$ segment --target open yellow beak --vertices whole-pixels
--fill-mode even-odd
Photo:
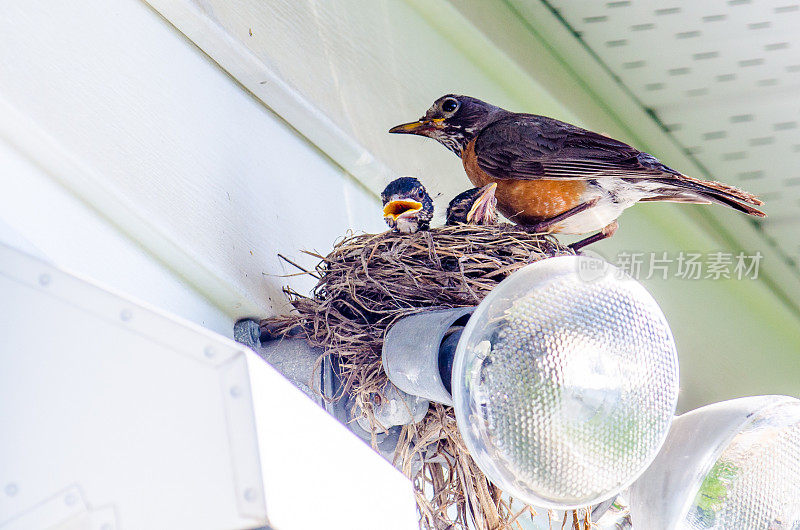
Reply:
[[[497,183],[490,183],[482,188],[482,192],[475,201],[467,215],[466,219],[468,224],[490,224],[496,222],[496,212],[495,210],[497,201],[495,196],[495,192],[497,187]]]
[[[422,210],[423,205],[419,202],[411,200],[394,200],[387,203],[383,208],[384,217],[395,220],[399,217],[412,214]]]
[[[436,119],[424,119],[396,126],[390,129],[388,133],[407,134],[423,134],[428,131],[442,128],[444,119],[442,118],[438,118]]]

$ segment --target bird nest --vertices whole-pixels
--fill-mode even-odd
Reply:
[[[336,357],[343,385],[339,398],[348,393],[372,427],[373,437],[387,429],[376,421],[372,408],[382,400],[381,392],[389,380],[381,365],[382,344],[386,330],[398,319],[420,311],[477,305],[498,283],[523,266],[548,257],[573,252],[548,236],[532,234],[512,225],[448,226],[408,235],[391,232],[350,236],[339,242],[328,256],[313,255],[321,260],[313,274],[320,279],[310,298],[287,289],[286,293],[296,310],[295,314],[264,320],[261,328],[276,337],[289,333],[302,335],[311,345],[324,349],[324,356]],[[422,422],[402,427],[394,463],[414,484],[422,527],[435,530],[467,528],[470,520],[480,529],[516,528],[519,516],[534,512],[529,506],[510,504],[499,489],[488,481],[470,456],[458,431],[452,407],[433,402]]]

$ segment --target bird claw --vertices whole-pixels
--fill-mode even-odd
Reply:
[[[599,232],[579,241],[573,243],[568,247],[576,253],[583,248],[597,242],[612,237],[619,227],[618,221],[613,221]]]

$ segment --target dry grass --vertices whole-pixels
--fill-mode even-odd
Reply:
[[[351,236],[338,243],[332,253],[320,259],[316,272],[319,281],[311,298],[286,290],[296,311],[293,315],[262,321],[262,330],[276,337],[289,332],[301,334],[313,345],[338,358],[344,391],[350,393],[377,433],[385,429],[374,420],[372,406],[388,379],[380,364],[384,332],[399,318],[424,310],[477,305],[496,284],[521,267],[543,258],[573,252],[547,236],[530,234],[511,225],[477,226],[458,225],[408,235],[389,232]],[[515,520],[531,510],[529,506],[515,513],[477,467],[467,451],[459,434],[451,407],[433,403],[423,422],[403,427],[394,464],[414,482],[422,527],[437,530],[466,528],[471,519],[479,529],[515,528]]]

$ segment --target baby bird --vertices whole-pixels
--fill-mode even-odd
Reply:
[[[401,177],[388,184],[381,194],[383,209],[384,219],[388,226],[398,232],[411,234],[421,230],[429,229],[434,210],[433,201],[420,181],[413,177]]]
[[[461,193],[451,200],[447,208],[446,225],[453,225],[459,223],[475,225],[489,225],[497,223],[497,200],[495,196],[496,184],[492,183],[485,186],[473,188]]]

